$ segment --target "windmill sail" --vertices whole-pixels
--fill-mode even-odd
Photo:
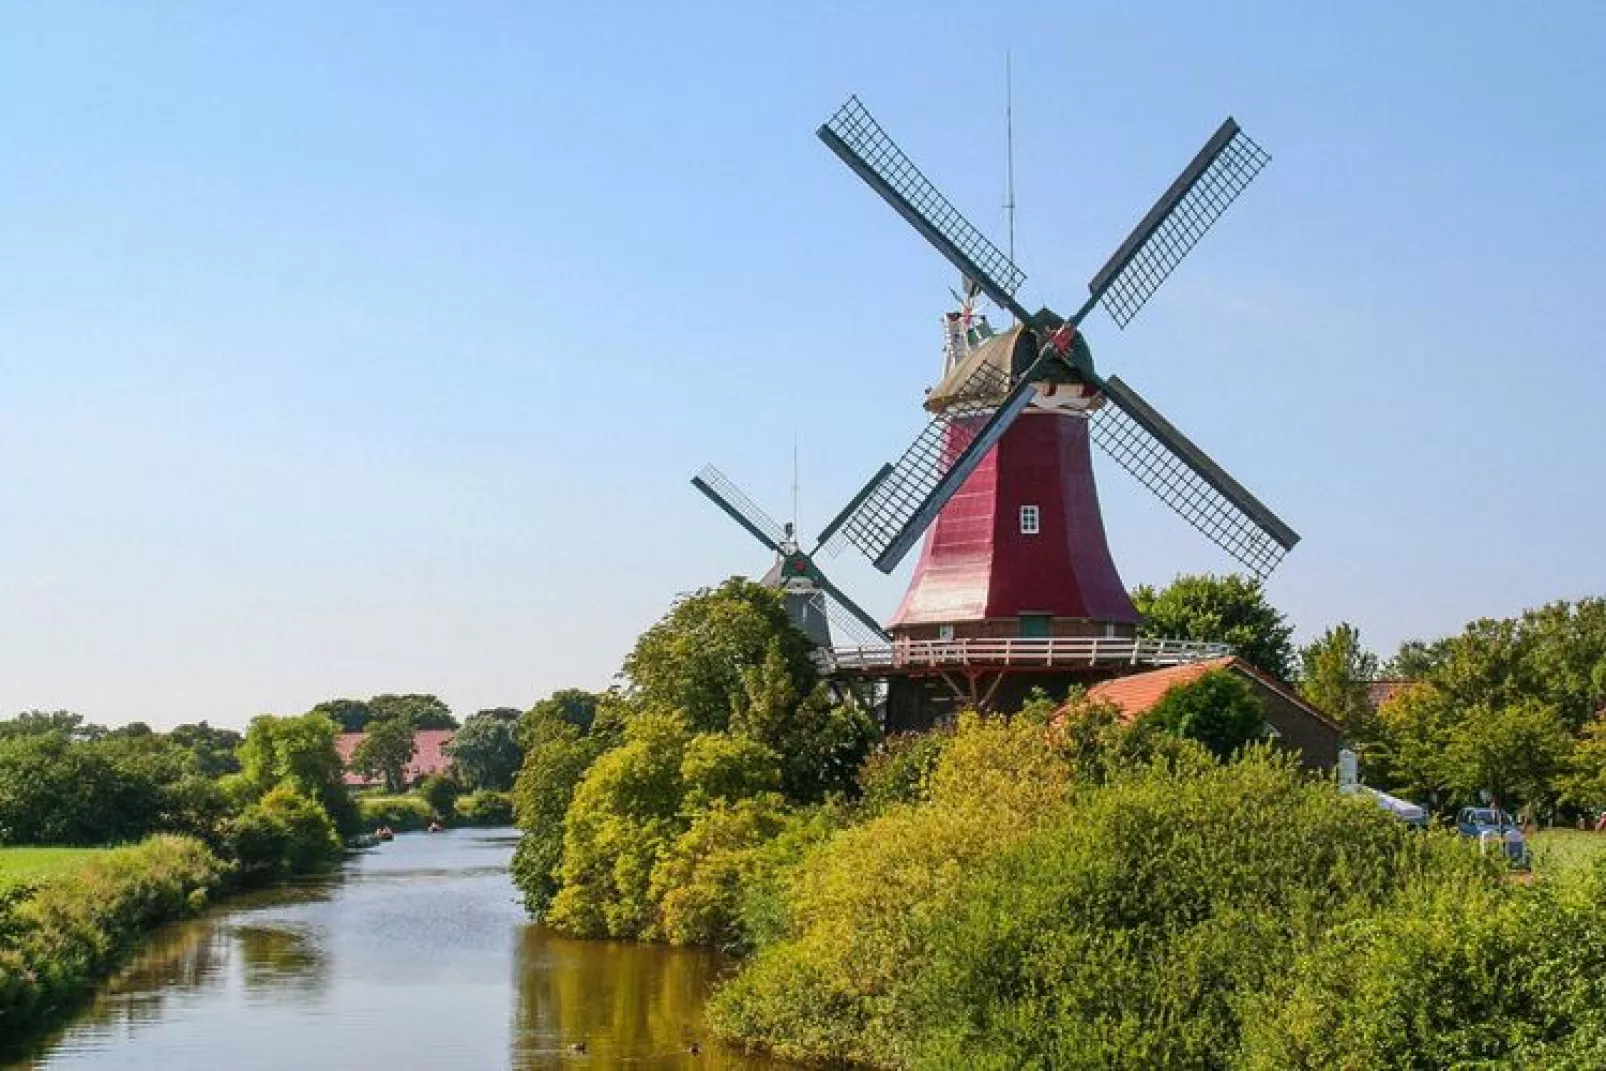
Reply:
[[[1172,184],[1089,284],[1090,303],[1101,300],[1115,322],[1123,329],[1210,227],[1271,159],[1229,117]]]
[[[1009,390],[1008,374],[992,365],[981,365],[970,375],[959,394],[967,400],[954,403],[933,418],[841,529],[847,539],[865,553],[882,572],[891,572],[1004,432],[1031,401],[1036,365]]]
[[[1101,386],[1110,403],[1090,415],[1090,437],[1106,453],[1190,524],[1252,571],[1257,578],[1264,579],[1301,537],[1238,483],[1128,385],[1113,375]]]
[[[770,549],[779,552],[786,537],[784,529],[714,466],[708,465],[691,481],[693,485],[759,541]]]
[[[1025,279],[1025,273],[954,208],[886,133],[854,95],[817,132],[820,139],[934,246],[968,280],[1023,323],[1032,318],[1013,296]]]

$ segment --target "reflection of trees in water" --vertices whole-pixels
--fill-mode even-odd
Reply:
[[[322,999],[328,983],[327,955],[315,927],[300,927],[282,923],[265,925],[239,925],[231,928],[230,935],[239,951],[243,984],[247,993],[270,996],[276,1001],[290,1000],[299,1003],[316,1003]]]
[[[151,936],[138,956],[110,979],[85,1013],[69,1029],[87,1029],[93,1033],[137,1036],[140,1027],[162,1021],[168,1001],[213,986],[222,978],[228,962],[227,938],[209,921],[204,919],[162,927]]]
[[[515,1068],[546,1067],[575,1042],[585,1042],[591,1061],[652,1059],[652,1067],[676,1066],[675,1056],[685,1057],[687,1067],[698,1066],[687,1050],[697,1040],[708,1051],[715,1047],[702,1027],[701,1008],[707,992],[722,970],[718,957],[710,951],[623,942],[578,941],[563,938],[540,926],[525,926],[521,932],[515,955],[516,994],[512,1063]],[[720,1066],[754,1068],[782,1066],[759,1061],[732,1060]]]

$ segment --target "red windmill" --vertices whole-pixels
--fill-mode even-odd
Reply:
[[[876,474],[832,539],[851,542],[889,573],[924,534],[926,541],[908,592],[889,628],[894,640],[887,649],[834,652],[837,670],[889,679],[888,722],[894,727],[928,722],[956,703],[1009,705],[1035,686],[1221,654],[1219,649],[1136,639],[1138,618],[1107,547],[1089,448],[1094,443],[1202,533],[1263,579],[1299,540],[1294,532],[1119,378],[1098,375],[1079,325],[1100,302],[1123,329],[1197,241],[1270,159],[1229,117],[1090,282],[1090,296],[1068,320],[1045,308],[1030,313],[1015,297],[1025,273],[959,214],[884,132],[855,97],[817,131],[820,138],[964,275],[967,295],[979,291],[1017,322],[999,335],[962,313],[948,315],[945,375],[924,402],[933,418],[900,459]]]

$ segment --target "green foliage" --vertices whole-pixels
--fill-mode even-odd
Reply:
[[[517,711],[513,719],[495,711],[486,711],[470,716],[455,734],[445,750],[452,759],[458,777],[467,788],[505,791],[511,788],[522,760],[522,753],[518,741]]]
[[[1602,713],[1585,725],[1575,744],[1569,769],[1560,782],[1563,799],[1587,812],[1598,812],[1606,808],[1606,713]]]
[[[1382,704],[1374,724],[1375,734],[1374,744],[1368,751],[1367,782],[1385,785],[1412,799],[1443,809],[1454,799],[1443,757],[1449,734],[1456,721],[1457,713],[1449,697],[1433,683],[1423,681],[1412,684]]]
[[[902,733],[885,738],[864,760],[856,777],[862,812],[867,817],[879,816],[894,805],[916,803],[925,799],[927,783],[953,733],[946,728],[924,733]]]
[[[232,729],[212,727],[204,720],[198,723],[179,725],[166,735],[170,741],[189,752],[193,759],[195,771],[203,777],[213,778],[240,771],[241,765],[236,753],[243,740],[243,735]]]
[[[288,783],[282,783],[227,823],[225,840],[226,850],[237,865],[240,879],[249,882],[272,880],[327,869],[340,859],[341,840],[326,810],[313,798],[298,791]]]
[[[1506,808],[1525,806],[1543,809],[1553,801],[1557,786],[1570,764],[1574,743],[1559,712],[1539,701],[1531,700],[1491,710],[1477,707],[1467,713],[1448,731],[1443,759],[1446,781],[1465,799],[1475,799],[1480,789],[1486,789]]]
[[[288,785],[298,793],[318,801],[342,835],[353,835],[361,829],[358,813],[344,784],[344,767],[335,743],[339,727],[324,715],[310,713],[296,717],[259,716],[251,721],[239,752],[242,767],[236,792],[255,800],[281,785]]]
[[[1240,658],[1278,679],[1287,680],[1292,675],[1293,663],[1292,630],[1281,613],[1269,604],[1261,585],[1239,574],[1223,576],[1203,575],[1181,575],[1161,591],[1145,584],[1132,591],[1133,602],[1142,616],[1141,636],[1216,642],[1231,644]]]
[[[789,820],[784,802],[777,793],[765,793],[738,799],[715,798],[659,856],[650,879],[649,898],[659,905],[658,932],[664,939],[677,944],[711,945],[733,951],[748,943],[742,925],[742,901],[746,887],[758,880],[758,870],[776,864],[767,849]]]
[[[603,728],[616,720],[610,716],[594,727],[588,717],[586,730],[564,716],[561,707],[544,708],[540,703],[521,722],[521,738],[526,752],[513,792],[514,817],[523,832],[512,863],[512,875],[523,896],[526,908],[536,918],[544,917],[559,886],[559,869],[563,856],[564,820],[577,785],[596,758],[611,745],[612,735]]]
[[[520,718],[519,737],[521,745],[528,746],[527,737],[540,726],[553,720],[566,722],[574,727],[582,735],[590,732],[600,704],[605,698],[599,694],[577,689],[562,689],[535,704],[533,708]]]
[[[1378,675],[1378,658],[1361,644],[1359,629],[1345,622],[1327,630],[1319,637],[1299,650],[1300,667],[1299,692],[1305,699],[1341,726],[1349,740],[1362,740],[1370,736],[1372,713],[1367,684]]]
[[[1596,876],[1576,888],[1568,883],[1515,887],[1425,885],[1377,916],[1339,928],[1297,959],[1285,986],[1248,1003],[1242,1067],[1249,1071],[1302,1067],[1428,1068],[1445,1067],[1596,1068],[1606,1059],[1606,930],[1598,910],[1603,888]]]
[[[458,724],[449,707],[436,696],[425,694],[385,694],[372,697],[367,703],[373,721],[394,720],[409,724],[416,729],[457,729]]]
[[[456,802],[463,793],[463,786],[452,777],[445,774],[437,773],[423,778],[416,787],[415,791],[419,799],[423,800],[433,813],[443,819],[453,815]]]
[[[381,718],[373,721],[351,755],[351,767],[368,777],[380,777],[389,793],[399,793],[407,788],[407,771],[416,751],[416,744],[413,724],[404,718]]]
[[[443,814],[420,794],[380,795],[358,797],[357,802],[364,830],[373,831],[381,827],[387,827],[394,831],[416,831],[425,829],[431,822]],[[449,809],[443,815],[454,813]]]
[[[1194,681],[1171,688],[1142,718],[1143,726],[1198,742],[1219,758],[1228,758],[1247,745],[1264,737],[1266,729],[1263,705],[1251,686],[1241,675],[1219,668],[1206,673]]]
[[[54,1010],[67,1005],[120,960],[143,934],[162,922],[183,916],[198,908],[223,875],[224,865],[197,840],[174,836],[156,836],[137,845],[97,854],[83,865],[71,881],[48,882],[35,889],[19,887],[0,893],[0,1022],[7,1040],[20,1040],[28,1023],[36,1026]]]
[[[791,697],[811,694],[818,676],[809,658],[810,642],[792,626],[778,592],[741,578],[732,578],[716,589],[704,589],[679,599],[667,615],[641,635],[622,668],[642,709],[681,711],[694,731],[722,731],[728,727],[733,710],[747,701],[747,672],[762,667],[773,652],[780,659],[784,681],[768,681],[766,686],[787,688]]]
[[[870,822],[843,830],[806,857],[786,888],[786,937],[761,949],[745,971],[716,997],[710,1011],[717,1029],[793,1056],[884,1061],[894,1047],[883,1011],[927,955],[925,923],[954,907],[967,870],[991,853],[1022,837],[1063,802],[1070,784],[1068,763],[1045,744],[1043,727],[1026,721],[1010,723],[965,716],[928,779],[929,801],[916,806],[895,804]]]
[[[741,671],[742,685],[729,726],[732,732],[750,737],[774,750],[781,758],[782,788],[788,799],[815,803],[830,793],[853,789],[857,769],[880,734],[873,720],[852,700],[834,703],[828,684],[818,682],[806,693],[799,690],[803,682],[792,661],[783,637],[772,637],[762,662]]]
[[[1395,655],[1383,665],[1380,674],[1382,678],[1411,681],[1421,681],[1442,666],[1447,656],[1448,641],[1442,640],[1431,643],[1419,640],[1408,640],[1401,643]]]
[[[1132,747],[1091,705],[1073,712],[1079,724],[1048,738],[1032,723],[964,722],[933,773],[926,801],[892,806],[869,823],[839,832],[807,856],[790,881],[786,929],[716,995],[709,1013],[718,1032],[798,1058],[926,1067],[1225,1067],[1237,1059],[1248,1003],[1275,992],[1299,955],[1334,930],[1383,910],[1425,884],[1500,891],[1506,888],[1495,869],[1451,834],[1417,834],[1365,802],[1345,798],[1269,748],[1256,748],[1232,765],[1203,761],[1187,746],[1151,766],[1092,759],[1090,739]]]
[[[341,732],[363,732],[375,715],[367,701],[341,698],[322,702],[313,707],[311,713],[322,715],[335,721],[339,726]]]
[[[511,793],[488,790],[482,790],[459,797],[455,802],[453,812],[457,818],[466,824],[484,826],[503,826],[513,823],[514,804]]]

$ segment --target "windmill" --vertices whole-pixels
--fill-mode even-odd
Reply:
[[[1300,537],[1118,376],[1100,376],[1080,326],[1098,304],[1124,329],[1197,242],[1270,159],[1230,118],[1221,125],[1089,283],[1089,297],[1067,318],[1045,307],[1032,313],[1017,297],[1026,274],[960,214],[898,147],[854,96],[817,131],[820,139],[952,264],[967,283],[1016,320],[1008,331],[954,330],[954,313],[946,316],[944,376],[924,402],[933,417],[901,457],[871,478],[851,510],[821,537],[832,552],[851,542],[883,572],[891,572],[923,535],[927,537],[915,575],[889,631],[900,641],[1133,637],[1138,618],[1108,552],[1088,448],[1093,442],[1184,519],[1261,579],[1270,573]]]
[[[890,638],[876,621],[830,581],[813,560],[820,546],[805,554],[795,538],[794,524],[778,524],[719,470],[708,465],[690,482],[752,536],[777,556],[761,583],[781,590],[791,622],[820,648],[832,647],[831,626],[863,643],[884,643]],[[832,522],[820,539],[822,545],[860,504],[863,498],[855,498]]]

